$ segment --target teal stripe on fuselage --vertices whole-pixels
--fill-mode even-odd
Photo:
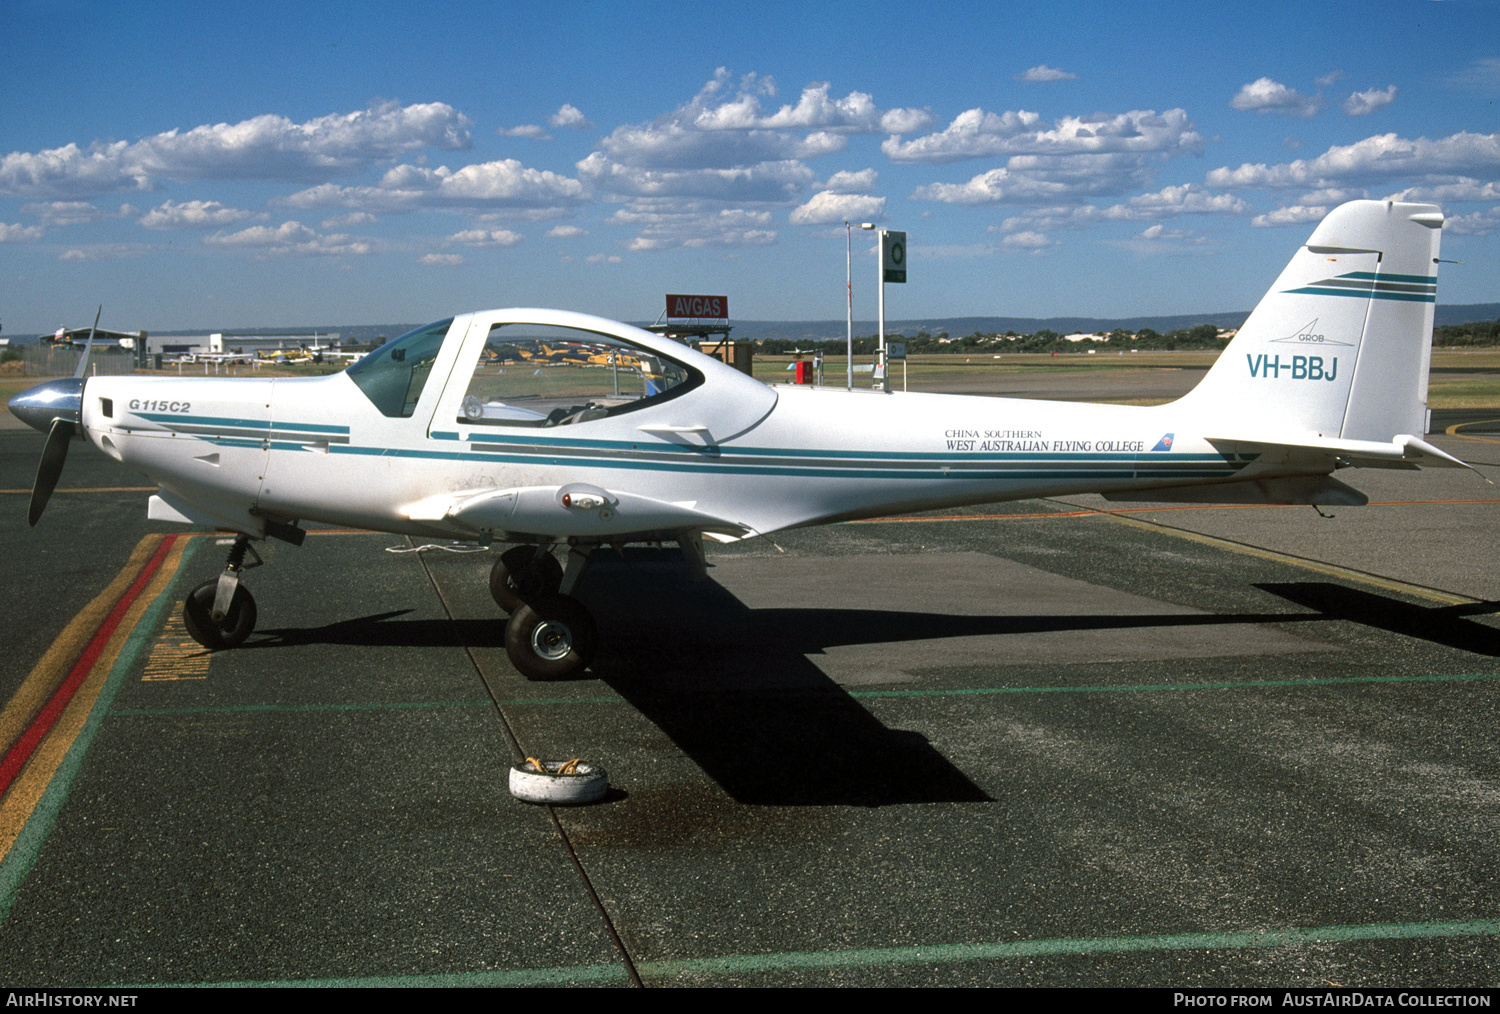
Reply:
[[[268,430],[275,429],[301,432],[346,435],[351,431],[348,426],[325,424],[315,424],[275,421],[264,419],[240,419],[225,417],[213,417],[176,413],[154,413],[134,412],[139,417],[154,422],[217,426],[245,429]]]
[[[923,470],[910,469],[806,466],[740,465],[714,461],[670,462],[596,458],[572,458],[564,456],[524,455],[330,445],[328,453],[440,460],[476,461],[509,464],[521,464],[743,475],[838,478],[927,479],[1136,479],[1136,469],[1118,467],[1102,470],[1087,467],[1101,462],[1099,458],[1083,455],[1064,463],[1070,467],[1051,470],[979,468],[949,469],[946,473],[939,464]],[[1164,472],[1161,477],[1189,479],[1230,477],[1244,464],[1230,464],[1220,457],[1177,471]],[[1122,461],[1117,464],[1139,464],[1151,469],[1165,463],[1147,461]],[[1003,459],[992,464],[1003,465]]]

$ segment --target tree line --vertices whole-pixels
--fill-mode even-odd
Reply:
[[[1163,333],[1147,328],[1134,332],[1118,328],[1108,332],[1108,342],[1089,340],[1069,341],[1054,331],[1043,329],[1031,334],[977,332],[953,339],[946,331],[932,334],[924,330],[913,336],[894,334],[886,336],[888,341],[905,341],[909,354],[1038,353],[1083,351],[1088,349],[1199,350],[1222,350],[1234,332],[1221,330],[1210,323]],[[1447,347],[1500,347],[1500,320],[1442,326],[1434,329],[1433,345]],[[822,351],[829,356],[842,356],[846,348],[846,340],[814,341],[796,341],[784,339],[765,339],[756,343],[761,354],[776,355]],[[855,357],[874,356],[878,338],[872,334],[854,338]]]

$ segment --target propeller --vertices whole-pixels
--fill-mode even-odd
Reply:
[[[67,456],[70,441],[75,431],[74,424],[65,419],[55,418],[52,423],[43,451],[33,488],[28,515],[29,525],[35,527],[55,488]]]
[[[85,381],[84,376],[92,349],[98,321],[103,309],[100,305],[82,357],[72,378],[48,381],[23,391],[8,402],[11,413],[34,428],[46,432],[47,437],[34,483],[28,514],[29,525],[35,527],[55,489],[68,453],[70,439],[81,434],[82,393]]]

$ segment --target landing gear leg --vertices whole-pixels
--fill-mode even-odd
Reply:
[[[593,546],[574,546],[569,549],[568,563],[555,590],[530,598],[513,611],[506,627],[505,641],[508,658],[520,673],[532,680],[552,680],[572,678],[582,673],[592,659],[598,644],[597,628],[591,614],[572,594],[587,567]]]
[[[514,613],[525,602],[542,594],[556,594],[563,580],[563,570],[546,545],[521,545],[508,550],[497,559],[490,573],[489,585],[492,598],[506,613]]]
[[[249,591],[239,583],[242,570],[261,565],[262,561],[251,545],[249,535],[241,534],[236,537],[227,559],[225,569],[218,578],[200,584],[185,598],[183,614],[184,624],[191,637],[206,648],[216,650],[234,647],[242,643],[254,629],[257,613],[255,602]],[[243,562],[248,552],[255,561],[247,565]]]

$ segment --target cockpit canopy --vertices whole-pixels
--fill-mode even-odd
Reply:
[[[466,425],[544,427],[582,422],[615,415],[673,398],[703,383],[699,369],[617,336],[563,325],[513,322],[493,324],[471,370],[455,422]],[[454,318],[447,318],[402,335],[352,365],[346,372],[382,414],[395,418],[412,416]],[[456,367],[455,378],[463,377],[462,366]]]

